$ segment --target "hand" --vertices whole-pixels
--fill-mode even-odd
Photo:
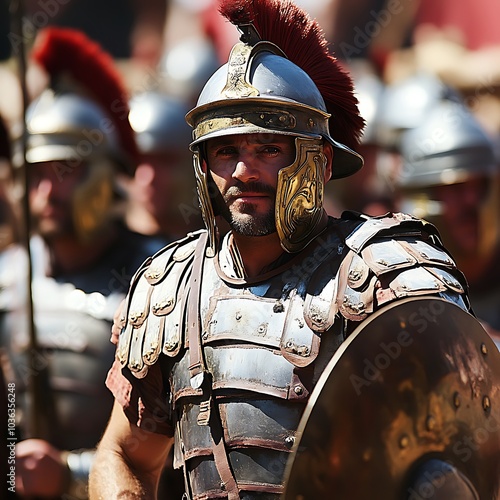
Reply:
[[[36,439],[29,439],[19,442],[16,446],[16,492],[21,498],[35,496],[37,497],[48,498],[61,496],[64,492],[69,479],[69,471],[60,451],[44,440]]]

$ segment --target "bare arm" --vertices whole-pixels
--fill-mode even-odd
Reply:
[[[108,426],[97,449],[97,453],[90,473],[89,492],[91,500],[108,500],[121,499],[140,500],[155,499],[159,477],[174,439],[162,435],[149,432],[139,428],[129,422],[120,405],[115,403]]]

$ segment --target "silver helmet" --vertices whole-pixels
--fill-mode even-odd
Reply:
[[[206,37],[200,36],[192,36],[177,43],[165,53],[160,62],[158,70],[164,82],[165,90],[169,93],[187,102],[195,103],[201,90],[209,78],[220,65],[215,49],[211,40]]]
[[[137,147],[140,152],[148,154],[166,152],[171,150],[186,149],[191,141],[191,131],[184,118],[189,108],[178,100],[162,92],[154,91],[149,91],[134,95],[130,101],[130,110],[129,119],[136,136]]]
[[[227,0],[222,2],[219,11],[242,31],[241,41],[233,47],[227,63],[217,70],[204,87],[195,108],[188,113],[187,121],[193,128],[193,153],[199,194],[203,215],[211,237],[211,249],[215,250],[215,215],[208,188],[209,176],[201,167],[202,143],[212,138],[228,135],[264,133],[281,134],[296,137],[296,161],[279,172],[275,216],[276,228],[283,248],[289,252],[299,251],[309,243],[322,212],[323,190],[322,172],[327,162],[322,149],[324,140],[334,147],[332,178],[340,178],[353,174],[362,167],[363,160],[350,146],[357,145],[364,120],[359,115],[350,77],[338,66],[336,60],[328,53],[322,33],[317,24],[291,2],[248,2],[243,6]],[[307,38],[300,47],[286,44],[285,31],[290,40]],[[308,197],[309,203],[303,203],[302,196]],[[320,80],[328,74],[326,83]]]
[[[110,118],[95,101],[89,98],[78,94],[52,89],[47,89],[29,106],[26,114],[27,132],[27,143],[26,158],[29,163],[37,163],[51,161],[64,161],[77,163],[83,161],[93,161],[104,158],[110,159],[125,166],[130,159],[126,159],[125,152],[121,149],[118,135],[114,126],[110,126]]]
[[[492,140],[471,112],[462,104],[451,101],[443,101],[429,110],[426,117],[418,127],[405,133],[402,137],[400,150],[403,158],[402,168],[399,173],[398,186],[405,189],[412,188],[423,188],[440,185],[455,184],[463,182],[471,178],[483,175],[489,177],[495,174],[497,170],[497,160]]]
[[[399,142],[403,133],[420,125],[426,118],[429,112],[441,101],[462,102],[461,98],[457,91],[445,84],[434,75],[427,73],[417,73],[406,78],[386,86],[383,93],[380,97],[376,131],[376,140],[381,146],[391,149],[399,150]]]

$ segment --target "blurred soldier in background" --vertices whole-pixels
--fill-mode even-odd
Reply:
[[[130,123],[136,134],[136,140],[139,152],[138,164],[132,181],[128,183],[129,203],[126,219],[127,224],[132,230],[145,235],[158,237],[159,248],[165,244],[193,229],[201,227],[201,213],[193,203],[195,196],[195,184],[192,178],[191,157],[189,146],[191,139],[191,131],[185,120],[188,107],[182,102],[158,91],[150,91],[134,95],[130,102]]]
[[[128,120],[128,97],[109,56],[80,32],[67,29],[49,28],[40,33],[33,52],[33,59],[48,73],[50,84],[27,110],[26,172],[29,180],[29,202],[32,233],[30,240],[32,283],[27,282],[29,266],[25,249],[17,245],[9,246],[0,256],[0,338],[9,355],[10,367],[16,385],[18,430],[21,438],[16,450],[16,492],[19,497],[42,497],[57,498],[68,493],[73,498],[87,498],[86,482],[93,455],[92,449],[102,433],[113,400],[102,383],[115,351],[109,347],[109,334],[113,313],[126,292],[132,273],[150,253],[149,240],[126,229],[122,221],[123,202],[116,186],[116,172],[131,176],[135,170],[136,154],[134,136]],[[34,328],[35,336],[31,337],[27,289],[33,290]],[[16,156],[16,164],[21,167],[24,154]]]
[[[444,101],[434,104],[417,127],[404,133],[401,138],[402,166],[396,179],[396,188],[399,193],[399,206],[402,210],[432,222],[439,228],[445,243],[453,254],[469,283],[471,303],[476,314],[485,324],[491,333],[500,331],[500,272],[496,262],[500,254],[500,227],[498,221],[500,211],[499,186],[500,167],[492,139],[473,115],[463,104],[451,101]]]
[[[384,176],[380,174],[382,162],[387,158],[384,147],[378,140],[377,132],[378,124],[378,117],[385,86],[378,76],[369,65],[364,65],[359,63],[351,67],[354,82],[355,94],[358,99],[360,113],[366,123],[358,150],[364,159],[363,168],[352,176],[327,185],[325,189],[325,197],[327,201],[331,205],[329,213],[340,213],[345,209],[353,210],[365,213],[369,215],[382,215],[393,210],[392,194]]]

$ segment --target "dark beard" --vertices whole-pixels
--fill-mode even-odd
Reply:
[[[269,213],[259,217],[253,217],[253,219],[247,221],[235,219],[231,213],[231,219],[229,222],[231,229],[237,234],[244,236],[265,236],[276,232],[276,225],[274,215],[274,211],[270,211]]]
[[[247,219],[243,216],[240,220],[241,213],[236,217],[229,211],[228,221],[232,230],[237,234],[244,236],[265,236],[276,232],[276,226],[274,212],[273,208],[266,214],[256,216],[252,214],[252,204],[248,203],[243,206],[245,214],[252,216]],[[224,197],[224,202],[228,203],[232,196],[236,196],[246,191],[265,194],[271,194],[275,200],[276,191],[271,187],[265,184],[257,182],[250,182],[246,184],[240,182],[229,188]]]

